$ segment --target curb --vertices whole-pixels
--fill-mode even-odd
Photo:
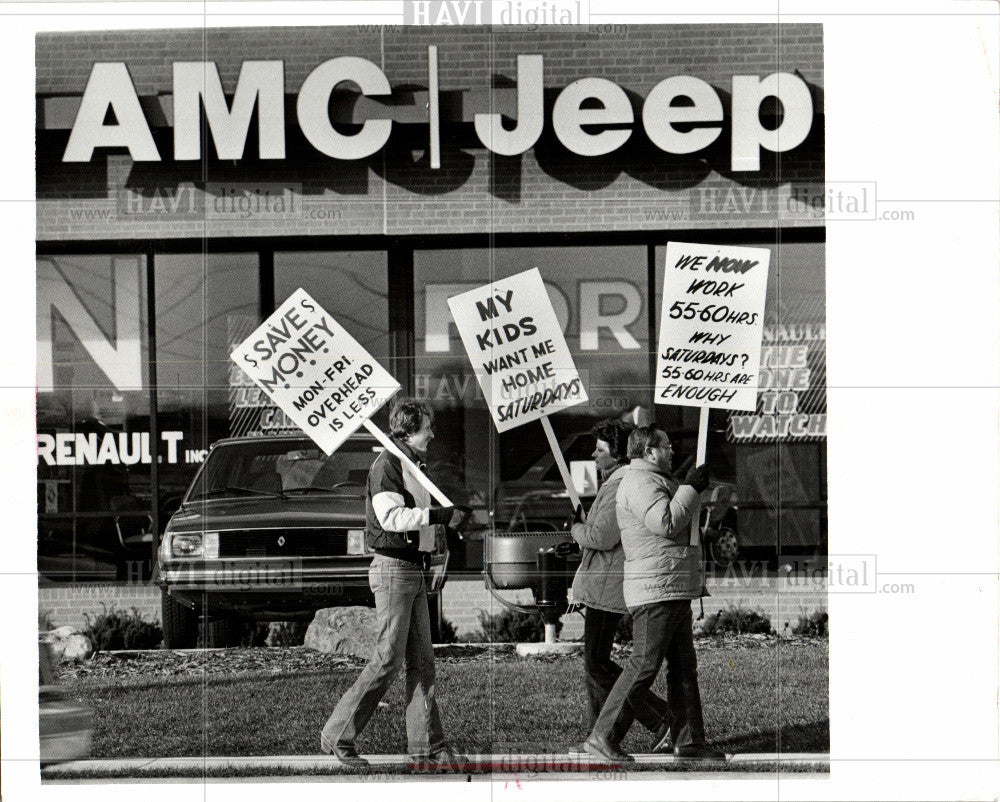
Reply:
[[[434,772],[467,773],[548,773],[627,772],[630,765],[645,769],[658,766],[667,771],[696,767],[705,772],[724,768],[731,771],[783,770],[828,772],[830,763],[829,753],[761,753],[728,755],[724,763],[677,758],[671,755],[635,754],[635,764],[618,764],[598,761],[586,755],[547,753],[543,754],[489,754],[469,755],[463,763],[429,769]],[[333,758],[323,755],[291,756],[148,758],[81,760],[42,767],[42,780],[57,780],[69,774],[76,780],[82,773],[89,779],[125,774],[134,778],[149,776],[169,777],[171,773],[189,775],[233,770],[244,771],[251,770],[287,772],[353,774],[354,770],[342,766]],[[389,769],[427,774],[429,767],[415,762],[407,755],[364,755],[374,769]]]

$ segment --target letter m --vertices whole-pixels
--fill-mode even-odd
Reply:
[[[174,62],[173,69],[174,156],[178,160],[196,160],[201,158],[201,143],[200,108],[203,100],[207,125],[211,132],[219,159],[242,159],[254,107],[258,106],[259,156],[263,159],[285,159],[283,62],[279,61],[246,61],[242,65],[231,109],[227,103],[215,62]]]
[[[37,327],[37,379],[39,392],[51,392],[55,389],[53,365],[54,361],[53,337],[56,313],[63,320],[117,391],[142,390],[142,340],[140,327],[141,305],[139,271],[141,262],[135,257],[113,257],[111,267],[114,285],[114,340],[105,334],[101,326],[83,302],[75,289],[50,258],[40,257],[37,261],[36,323]],[[98,295],[95,303],[100,303],[107,295]]]
[[[499,314],[494,298],[490,297],[484,305],[484,303],[477,301],[476,306],[482,321],[486,321],[495,317]]]

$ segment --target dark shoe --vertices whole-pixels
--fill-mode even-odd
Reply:
[[[321,736],[321,750],[326,754],[331,754],[343,765],[356,768],[370,766],[369,762],[358,754],[354,746],[346,747],[339,747],[330,743],[325,736]]]
[[[415,763],[430,767],[434,767],[458,770],[469,762],[468,756],[455,752],[448,746],[438,748],[429,754],[411,755],[411,760]]]
[[[583,749],[589,754],[616,763],[634,762],[634,758],[630,755],[621,750],[618,746],[610,742],[607,738],[592,734],[583,742]]]
[[[720,750],[714,748],[705,743],[691,744],[676,747],[674,750],[674,755],[680,758],[693,759],[722,761],[726,760],[726,754]]]

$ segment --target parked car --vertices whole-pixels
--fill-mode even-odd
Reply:
[[[157,553],[158,581],[161,586],[164,645],[170,649],[196,646],[200,622],[205,645],[233,645],[242,632],[242,621],[310,619],[319,608],[346,605],[375,605],[367,582],[372,553],[365,545],[365,488],[368,470],[382,446],[371,436],[358,433],[328,457],[305,435],[260,436],[224,439],[215,443],[165,530]],[[448,550],[441,548],[432,556],[432,570],[443,576]],[[432,624],[436,620],[437,593],[432,593]]]
[[[527,468],[521,476],[500,483],[495,487],[493,523],[497,530],[543,532],[567,529],[572,516],[572,505],[551,452],[546,452]],[[738,500],[734,484],[712,478],[708,489],[701,494],[701,526],[708,559],[724,569],[739,557],[737,527]],[[559,445],[567,463],[592,461],[594,436],[581,432],[563,439]],[[693,460],[690,458],[672,471],[671,478],[679,484]],[[579,495],[587,508],[596,494],[596,485],[590,481],[586,490]],[[595,477],[596,473],[592,466],[586,475]]]
[[[50,644],[43,640],[39,640],[39,729],[40,763],[44,765],[59,762],[86,758],[90,756],[95,717],[93,709],[85,704],[74,699],[58,683],[55,673],[55,661]]]

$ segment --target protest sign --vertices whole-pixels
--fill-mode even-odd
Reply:
[[[498,432],[504,432],[536,420],[541,421],[568,492],[575,505],[581,503],[547,417],[554,412],[588,401],[587,395],[538,269],[529,270],[449,298],[448,304]]]
[[[655,390],[655,403],[701,407],[697,464],[703,463],[708,411],[711,406],[739,410],[756,409],[759,380],[761,345],[770,249],[671,242],[667,247],[662,299]]]
[[[232,352],[231,359],[329,456],[359,427],[364,426],[389,450],[402,460],[426,489],[445,507],[452,503],[395,445],[390,438],[368,419],[400,389],[399,383],[327,312],[301,287],[287,299],[266,321]]]
[[[301,287],[287,299],[266,321],[232,352],[231,358],[326,454],[330,454],[400,389],[399,383]]]

